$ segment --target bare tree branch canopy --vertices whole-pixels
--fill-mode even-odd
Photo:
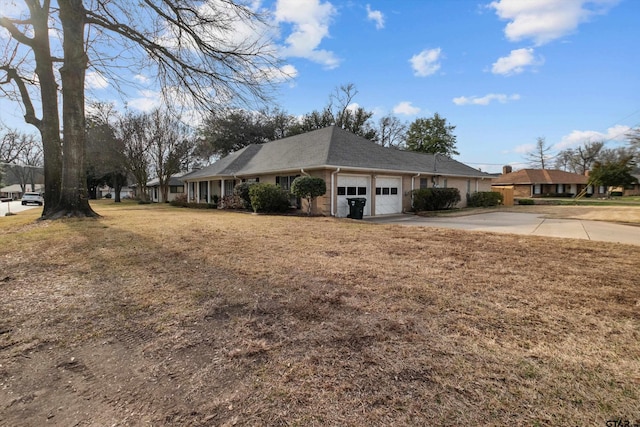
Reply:
[[[554,156],[550,155],[551,147],[546,143],[546,139],[543,137],[538,137],[536,141],[535,148],[530,151],[526,153],[525,157],[528,162],[532,167],[541,169],[545,169]]]
[[[238,1],[224,0],[209,1],[195,0],[143,0],[138,8],[126,2],[94,1],[95,7],[87,11],[87,23],[99,27],[100,37],[111,39],[125,50],[140,52],[139,58],[148,58],[144,65],[153,69],[166,98],[183,102],[195,103],[211,109],[213,101],[225,107],[230,103],[251,104],[254,100],[268,101],[271,83],[287,77],[279,69],[280,64],[270,38],[271,29],[267,24],[267,18]],[[96,39],[91,46],[99,57],[107,56]]]
[[[269,99],[271,85],[288,77],[280,70],[275,48],[271,41],[273,34],[266,17],[253,9],[251,3],[240,0],[142,0],[136,3],[105,0],[59,0],[56,5],[47,0],[24,0],[25,8],[11,16],[0,16],[0,26],[6,29],[11,37],[0,39],[0,47],[4,53],[0,60],[0,89],[3,95],[20,102],[25,112],[25,121],[37,127],[42,136],[45,167],[45,205],[42,218],[56,218],[62,216],[93,216],[86,193],[84,156],[85,150],[84,84],[86,70],[91,67],[110,77],[116,85],[127,83],[114,69],[150,70],[150,74],[155,76],[166,104],[176,109],[206,106],[207,110],[238,104],[261,103]],[[60,109],[62,113],[64,136],[61,140]],[[59,88],[62,92],[62,109],[58,103]]]

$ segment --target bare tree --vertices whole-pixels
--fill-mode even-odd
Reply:
[[[27,185],[30,185],[31,191],[35,191],[36,180],[42,168],[42,151],[39,140],[38,142],[33,135],[23,135],[24,139],[27,143],[20,152],[19,156],[16,160],[16,165],[11,167],[13,174],[19,181],[23,194],[27,189]]]
[[[149,135],[150,124],[148,115],[144,114],[138,114],[128,113],[123,117],[121,117],[115,129],[118,138],[122,144],[126,169],[131,173],[136,181],[137,191],[138,198],[143,201],[147,201],[148,197],[146,189],[146,185],[149,180],[149,176],[151,167],[151,158],[149,152],[151,148],[151,139]]]
[[[536,144],[534,149],[526,154],[525,157],[526,159],[532,167],[542,169],[546,169],[546,167],[553,157],[549,153],[552,147],[548,146],[544,137],[537,137]]]
[[[168,202],[168,196],[170,180],[173,175],[183,170],[188,161],[193,145],[190,129],[180,121],[178,117],[173,116],[166,111],[156,109],[148,115],[149,131],[149,151],[152,162],[153,171],[158,179],[161,196],[160,201]]]
[[[219,104],[234,101],[266,100],[268,84],[277,74],[278,63],[263,24],[267,21],[248,6],[232,0],[219,0],[203,3],[197,0],[142,0],[133,7],[131,3],[105,0],[93,0],[86,8],[82,0],[58,0],[57,5],[48,0],[24,0],[28,10],[16,16],[0,16],[0,25],[9,31],[12,39],[3,42],[5,55],[0,60],[0,82],[6,95],[21,102],[25,112],[25,120],[39,129],[44,145],[45,179],[46,196],[43,218],[56,218],[64,216],[96,216],[88,203],[85,176],[85,138],[84,83],[86,70],[89,66],[102,68],[103,73],[115,78],[117,73],[109,73],[111,64],[120,64],[129,54],[130,66],[151,66],[166,97],[170,97],[179,104],[210,105],[213,96]],[[39,89],[40,108],[35,108],[30,87]],[[62,88],[62,129],[59,122],[58,87]],[[62,37],[61,50],[56,44],[60,33]],[[114,58],[114,46],[121,48]],[[61,145],[60,132],[64,128],[64,137]]]
[[[378,128],[379,144],[383,146],[392,147],[402,147],[405,141],[408,128],[408,124],[401,122],[395,115],[388,115],[381,118],[378,122]]]
[[[29,183],[33,192],[36,179],[42,166],[42,152],[41,145],[35,135],[13,130],[7,129],[0,140],[0,168],[5,166],[15,180],[17,179],[21,187],[22,192],[24,193]],[[0,181],[2,180],[2,176],[0,176]]]
[[[568,149],[560,151],[557,156],[556,165],[561,164],[565,166],[565,170],[575,173],[583,175],[590,170],[595,161],[597,161],[604,145],[604,142],[587,142],[582,145],[574,149]]]
[[[8,129],[4,129],[0,141],[0,162],[7,164],[15,163],[29,143],[29,136],[16,130]]]

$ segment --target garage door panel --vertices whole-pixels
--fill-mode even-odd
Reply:
[[[378,177],[376,180],[375,199],[376,208],[375,215],[393,214],[402,212],[402,199],[401,178],[389,177]]]
[[[371,190],[370,177],[361,175],[338,175],[337,180],[337,217],[347,217],[349,213],[349,208],[347,198],[363,197],[367,199],[363,213],[363,215],[367,216],[371,214]]]

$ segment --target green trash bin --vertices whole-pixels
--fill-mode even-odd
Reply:
[[[349,212],[348,218],[357,219],[363,219],[363,213],[366,202],[366,198],[346,198],[349,205]]]

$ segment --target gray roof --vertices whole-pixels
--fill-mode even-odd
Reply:
[[[221,159],[212,165],[183,176],[184,180],[219,177],[246,176],[297,170],[302,169],[336,168],[406,173],[420,173],[450,176],[480,177],[485,178],[490,175],[445,156],[419,153],[384,147],[336,126],[330,127],[258,145],[250,145]]]
[[[176,174],[175,174],[171,176],[169,182],[169,186],[180,186],[184,185],[183,179],[182,178],[184,174],[184,172]],[[148,182],[147,182],[146,186],[149,187],[159,186],[159,178],[154,178],[154,179]]]

